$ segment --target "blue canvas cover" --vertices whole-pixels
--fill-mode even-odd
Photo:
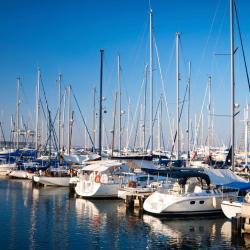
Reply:
[[[247,183],[241,182],[233,182],[223,185],[225,187],[233,188],[241,190],[250,190],[250,182],[245,182]]]

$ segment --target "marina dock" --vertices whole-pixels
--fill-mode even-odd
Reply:
[[[248,203],[243,203],[241,207],[241,213],[237,214],[236,216],[232,218],[232,234],[240,237],[243,235],[241,234],[250,234],[250,204]]]

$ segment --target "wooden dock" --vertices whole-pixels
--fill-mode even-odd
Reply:
[[[134,209],[143,209],[143,204],[145,200],[148,196],[152,194],[151,192],[147,193],[139,193],[133,192],[135,193],[129,193],[129,192],[124,196],[126,196],[125,201],[127,208]]]
[[[238,236],[245,233],[250,234],[250,204],[248,203],[243,203],[241,207],[241,213],[237,214],[236,216],[232,218],[232,232],[234,235],[238,235]]]

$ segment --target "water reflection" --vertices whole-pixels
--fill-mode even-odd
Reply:
[[[75,206],[77,219],[80,223],[84,217],[92,218],[96,218],[94,217],[102,215],[101,216],[107,218],[108,214],[112,214],[120,216],[124,216],[126,212],[125,206],[124,205],[122,201],[118,200],[89,200],[80,198],[76,198],[75,201]]]
[[[226,220],[223,224],[221,228],[221,237],[227,241],[230,241],[231,239],[232,232],[231,227],[232,229],[231,221],[227,220]]]
[[[30,246],[31,246],[37,242],[38,233],[39,231],[41,235],[39,241],[40,245],[45,247],[48,246],[52,246],[52,248],[68,249],[69,243],[69,238],[70,232],[69,223],[71,216],[71,210],[72,200],[69,199],[69,192],[68,188],[42,187],[38,188],[32,188],[32,203],[31,210],[32,208],[31,226],[31,230],[30,235],[33,235]]]
[[[150,234],[154,235],[156,238],[163,237],[167,240],[169,245],[173,247],[180,248],[188,248],[191,244],[195,248],[202,248],[205,243],[207,247],[216,246],[221,246],[225,248],[230,248],[231,242],[229,237],[228,239],[228,225],[224,218],[217,217],[211,218],[212,217],[207,218],[201,217],[200,218],[166,219],[157,218],[150,215],[143,215],[143,221],[150,226]]]
[[[125,224],[120,222],[124,220],[126,214],[126,210],[124,205],[122,201],[118,200],[88,200],[80,198],[75,198],[75,211],[77,223],[77,227],[90,237],[85,243],[90,244],[90,238],[92,243],[92,247],[97,248],[101,246],[106,246],[106,250],[112,248],[112,245],[116,245],[119,249],[122,243],[120,239],[120,234],[123,229],[120,225]],[[91,245],[88,246],[91,248]]]
[[[250,247],[250,238],[247,234],[242,241],[238,239],[232,239],[231,234],[231,222],[226,220],[223,216],[211,218],[202,217],[198,218],[174,219],[169,219],[159,218],[146,214],[136,213],[130,210],[126,210],[126,206],[123,201],[115,200],[88,200],[77,198],[70,196],[68,188],[57,188],[51,187],[33,188],[31,181],[5,180],[0,179],[0,212],[2,216],[0,218],[0,225],[1,235],[0,239],[1,249],[77,249],[81,248],[88,249],[181,249],[205,249],[240,249],[241,246]]]

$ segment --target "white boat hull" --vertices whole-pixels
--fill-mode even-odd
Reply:
[[[26,179],[28,178],[27,171],[19,170],[15,170],[11,172],[10,171],[9,177],[12,178],[22,179]]]
[[[34,176],[33,179],[33,181],[44,185],[47,186],[61,186],[68,187],[69,185],[70,177],[58,177],[42,176]]]
[[[4,176],[8,175],[11,171],[16,170],[17,167],[15,163],[13,164],[1,164],[0,167],[0,176]]]
[[[242,203],[240,202],[234,201],[232,202],[228,201],[224,201],[221,203],[221,207],[224,214],[228,219],[232,219],[232,217],[235,217],[237,213],[241,213],[241,207]]]
[[[75,190],[76,194],[82,197],[89,198],[118,198],[118,190],[120,186],[120,184],[116,183],[99,183],[92,181],[85,180],[78,182],[75,188]]]
[[[155,192],[150,196],[146,199],[143,205],[144,210],[150,213],[157,214],[180,214],[190,215],[212,213],[221,212],[221,202],[223,198],[221,194],[207,195],[195,195],[191,194],[183,195],[173,195],[159,192]]]

